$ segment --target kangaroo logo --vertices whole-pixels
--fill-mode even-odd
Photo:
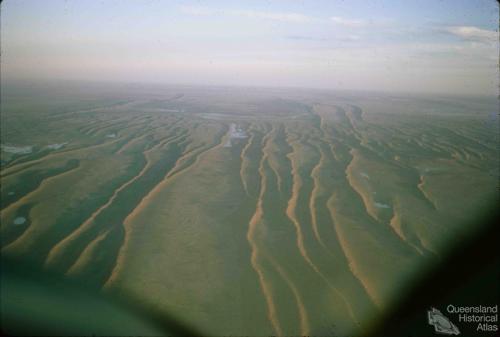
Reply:
[[[431,310],[428,310],[428,323],[434,326],[435,332],[439,334],[452,335],[459,335],[460,333],[459,329],[446,317],[438,310],[435,308],[431,308]]]

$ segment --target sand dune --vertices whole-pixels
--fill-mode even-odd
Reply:
[[[30,201],[35,195],[43,193],[44,186],[52,181],[65,176],[70,173],[74,170],[77,170],[80,166],[78,161],[78,164],[63,171],[54,175],[44,178],[37,187],[33,190],[24,195],[20,198],[14,202],[8,205],[0,210],[0,218],[8,218],[12,211],[18,208],[22,205],[30,202]]]
[[[352,273],[364,288],[366,292],[374,303],[380,308],[382,305],[382,301],[374,286],[371,283],[363,272],[358,264],[355,256],[352,252],[349,244],[344,232],[341,227],[342,226],[336,225],[344,220],[341,217],[337,216],[337,213],[333,205],[332,201],[334,197],[332,196],[328,203],[328,208],[330,209],[331,215],[334,220],[335,228],[338,239],[348,263],[350,269]]]
[[[390,221],[390,224],[394,230],[402,240],[406,242],[411,246],[417,250],[419,254],[424,255],[424,252],[421,247],[418,247],[421,245],[416,245],[407,238],[407,234],[405,234],[405,230],[403,229],[403,225],[401,216],[398,211],[399,210],[399,206],[396,199],[396,201],[395,202],[393,216]]]
[[[2,220],[12,218],[13,214],[17,209],[23,205],[29,204],[32,200],[38,196],[43,195],[44,187],[48,184],[67,175],[72,174],[80,169],[80,165],[74,168],[66,171],[54,176],[44,179],[38,187],[38,188],[22,197],[14,203],[5,208],[1,210],[0,216]],[[15,245],[17,241],[22,241],[26,232],[24,233],[6,246],[1,248],[2,250],[7,249]]]
[[[294,225],[295,227],[297,239],[297,246],[302,256],[307,263],[317,272],[317,269],[312,262],[309,257],[305,248],[304,244],[304,240],[301,227],[296,215],[295,210],[297,206],[297,202],[298,196],[302,183],[300,176],[297,171],[296,163],[295,162],[293,153],[289,153],[288,157],[291,163],[293,181],[292,194],[288,202],[286,213],[288,217]],[[294,149],[293,142],[288,144]]]
[[[99,243],[103,241],[110,232],[110,230],[107,230],[99,235],[87,245],[75,262],[71,266],[66,273],[66,274],[71,276],[76,275],[87,265],[92,264],[95,253],[96,248]]]
[[[182,136],[174,136],[172,137],[167,137],[149,149],[143,152],[143,155],[147,162],[138,174],[115,190],[110,199],[103,205],[99,208],[85,221],[74,231],[68,236],[58,243],[50,250],[45,263],[46,266],[50,266],[54,259],[58,259],[58,255],[64,254],[65,249],[73,240],[90,227],[98,215],[100,214],[112,204],[120,192],[136,181],[138,179],[143,176],[146,171],[151,167],[152,162],[149,154],[166,143],[174,141]]]
[[[285,281],[289,288],[292,290],[299,314],[300,326],[300,333],[302,336],[306,336],[310,335],[310,328],[308,315],[304,304],[302,298],[298,289],[289,278],[284,271],[275,261],[272,266],[277,270],[280,275]]]
[[[334,292],[338,296],[342,299],[352,319],[355,320],[353,311],[350,305],[342,294],[325,276],[318,267],[312,260],[305,246],[302,227],[299,221],[296,213],[297,203],[302,184],[302,179],[299,174],[296,160],[296,142],[290,141],[289,144],[294,150],[289,156],[291,162],[293,182],[292,195],[288,202],[288,205],[286,209],[286,213],[288,217],[295,226],[297,241],[297,246],[303,258],[312,269],[313,271],[317,273]]]
[[[262,154],[261,152],[261,148],[263,137],[263,135],[260,131],[254,130],[251,134],[249,142],[248,142],[244,152],[241,155],[240,177],[241,175],[243,184],[246,192],[249,196],[257,198],[259,194],[259,189],[260,179],[255,178],[258,173],[259,165]],[[250,157],[255,158],[250,160]]]
[[[241,163],[240,172],[240,176],[242,184],[244,190],[247,195],[249,194],[247,185],[248,185],[245,171],[248,165],[249,165],[248,160],[246,156],[246,153],[254,141],[255,135],[256,134],[252,133],[248,139],[246,144],[243,148],[240,155]]]
[[[1,171],[0,176],[2,178],[19,172],[24,169],[49,159],[64,157],[70,153],[72,154],[79,153],[86,151],[99,149],[108,146],[116,144],[123,140],[122,138],[117,138],[115,140],[97,144],[79,148],[74,149],[70,149],[63,151],[49,153],[49,154],[39,159],[34,160],[21,163],[5,169]]]
[[[120,271],[124,262],[124,252],[126,249],[128,241],[132,231],[131,224],[133,220],[144,208],[147,204],[161,189],[165,188],[173,177],[168,177],[168,172],[160,183],[159,183],[142,198],[139,203],[125,218],[123,222],[123,227],[125,231],[125,237],[122,245],[119,250],[115,265],[109,277],[106,281],[103,287],[109,287],[112,285]],[[202,156],[207,154],[209,152],[217,149],[223,146],[224,139],[221,137],[218,142],[216,142],[206,149],[197,154],[196,154],[194,162],[176,173],[177,176],[188,171],[189,168],[196,166]]]
[[[314,182],[314,186],[311,193],[309,204],[311,216],[311,221],[313,228],[314,234],[319,244],[325,249],[328,249],[324,243],[321,238],[318,228],[318,221],[317,217],[316,204],[320,187],[318,172],[324,164],[324,159],[325,153],[320,149],[320,159],[316,165],[313,169],[311,173],[311,177]]]
[[[263,200],[262,199],[266,189],[266,180],[267,178],[263,171],[263,164],[266,159],[265,151],[263,150],[263,154],[260,161],[259,168],[259,174],[261,179],[259,197],[257,201],[255,212],[252,216],[249,223],[247,235],[247,239],[251,247],[251,264],[258,276],[263,295],[267,304],[268,317],[277,336],[283,336],[283,332],[277,317],[276,308],[274,303],[271,289],[261,268],[259,262],[259,252],[255,237],[256,228],[261,220],[263,215],[262,204]],[[269,141],[270,133],[267,133],[263,138],[262,143],[264,144],[263,149],[266,147]]]

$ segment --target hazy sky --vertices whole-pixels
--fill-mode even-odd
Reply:
[[[437,0],[336,1],[332,0],[318,1],[273,0],[265,1],[161,1],[134,0],[74,1],[4,0],[1,5],[1,69],[3,78],[72,79],[233,85],[292,86],[320,88],[488,94],[496,94],[498,89],[498,1],[464,0],[441,1]]]

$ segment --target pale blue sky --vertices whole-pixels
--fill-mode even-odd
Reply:
[[[393,91],[496,94],[498,86],[498,6],[496,1],[463,0],[443,1],[434,0],[422,1],[332,1],[158,1],[152,0],[118,1],[40,1],[6,0],[1,3],[2,75],[8,79],[70,79],[230,85],[293,86],[302,87]]]

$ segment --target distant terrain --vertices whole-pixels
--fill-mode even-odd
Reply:
[[[173,315],[209,334],[258,336],[277,335],[351,335],[365,330],[423,268],[436,262],[449,242],[465,237],[473,227],[475,217],[491,204],[498,190],[498,108],[496,98],[404,95],[288,89],[169,86],[111,86],[73,83],[40,87],[20,85],[2,89],[1,122],[1,255],[20,257],[45,268],[86,282],[115,295],[131,294],[150,307]]]

